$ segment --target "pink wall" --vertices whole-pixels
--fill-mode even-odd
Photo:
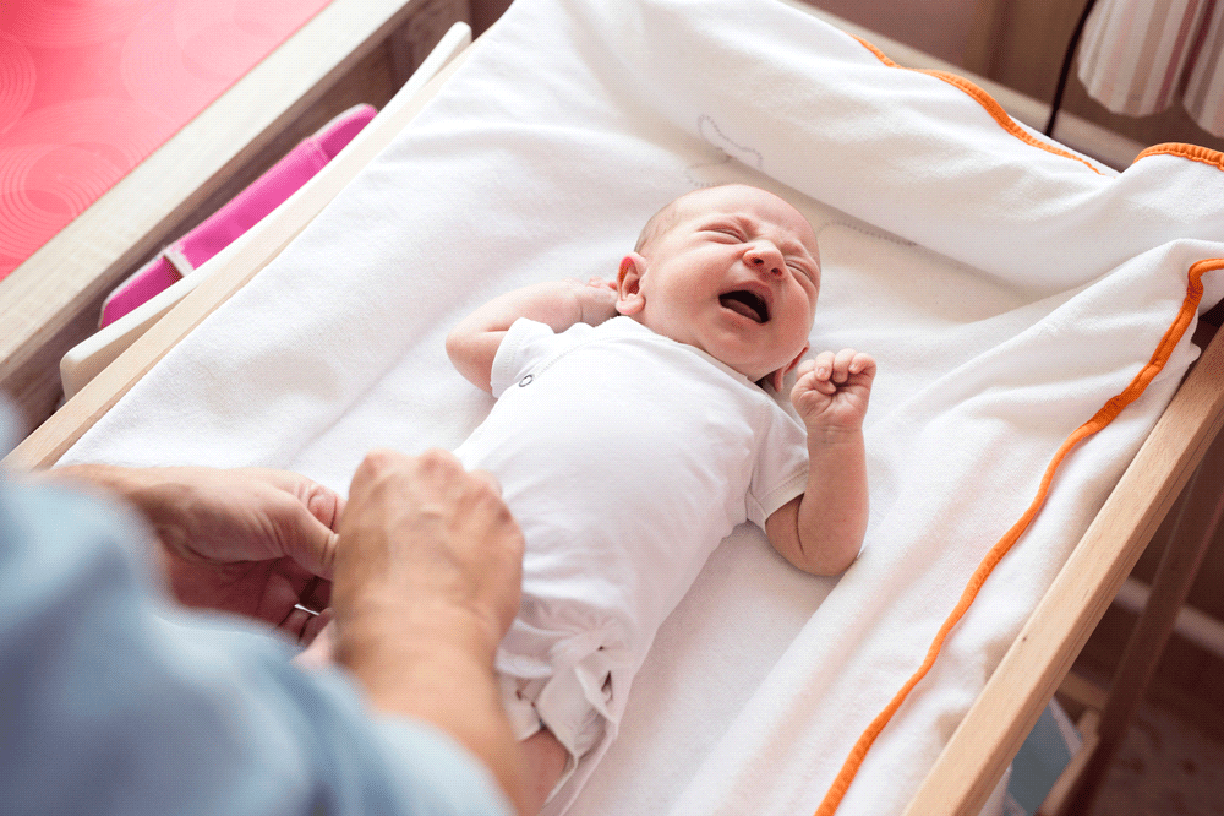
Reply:
[[[0,0],[0,280],[28,257],[327,3],[319,0]]]

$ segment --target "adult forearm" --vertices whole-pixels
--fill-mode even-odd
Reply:
[[[516,807],[524,810],[526,773],[505,712],[493,668],[497,645],[511,624],[519,603],[524,538],[488,474],[468,474],[451,454],[435,450],[415,458],[381,450],[368,455],[355,474],[341,526],[332,599],[337,628],[337,657],[366,685],[376,704],[387,710],[427,720],[455,737],[488,766]]]
[[[463,613],[443,606],[420,610],[396,600],[385,607],[345,618],[337,658],[365,687],[374,705],[382,711],[422,720],[448,734],[484,763],[520,813],[525,813],[527,771],[521,751],[502,706],[499,685],[493,667],[493,655],[483,623],[464,619]]]
[[[138,490],[139,472],[130,468],[101,464],[78,464],[38,472],[36,478],[51,482],[68,482],[88,488],[93,488],[128,500]]]
[[[40,472],[36,478],[50,482],[70,485],[76,488],[99,493],[108,498],[121,500],[142,515],[155,530],[167,504],[173,500],[166,490],[158,490],[163,481],[150,477],[154,470],[90,463],[66,466]],[[161,550],[156,548],[149,555],[157,559],[159,571],[164,571],[165,564]]]

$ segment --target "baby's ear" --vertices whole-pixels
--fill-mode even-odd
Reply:
[[[646,266],[646,261],[644,257],[635,251],[622,258],[618,271],[617,284],[617,300],[616,307],[619,314],[632,316],[642,311],[645,305],[645,296],[641,293],[640,282]]]

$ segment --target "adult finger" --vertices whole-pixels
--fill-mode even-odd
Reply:
[[[493,491],[499,498],[502,496],[502,488],[500,482],[492,473],[482,470],[474,470],[468,472],[469,477],[483,484]]]
[[[284,552],[313,574],[329,579],[333,576],[335,555],[338,538],[336,532],[345,501],[334,491],[300,474],[282,470],[266,469],[253,469],[247,472],[253,477],[261,479],[291,497],[291,501],[275,511],[281,515],[274,521],[281,535]]]

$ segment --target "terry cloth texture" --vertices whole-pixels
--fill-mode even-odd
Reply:
[[[574,774],[574,814],[791,814],[815,811],[868,727],[913,678],[988,554],[1026,519],[922,679],[895,709],[847,783],[839,815],[900,812],[1166,404],[1195,354],[1188,337],[1198,311],[1220,299],[1221,274],[1209,260],[1224,258],[1224,165],[1219,154],[1172,149],[1148,154],[1119,174],[1013,123],[985,94],[962,81],[896,68],[855,39],[783,3],[724,0],[517,0],[421,114],[277,259],[175,349],[70,451],[68,461],[288,466],[343,490],[364,453],[373,446],[457,448],[493,404],[450,368],[443,348],[446,332],[475,307],[508,289],[565,274],[612,276],[646,219],[668,200],[698,186],[738,181],[779,192],[812,220],[822,248],[823,282],[811,347],[855,347],[873,353],[880,365],[866,427],[872,514],[862,556],[838,582],[807,577],[791,568],[746,524],[723,541],[660,632],[636,679],[616,740],[600,762]]]

